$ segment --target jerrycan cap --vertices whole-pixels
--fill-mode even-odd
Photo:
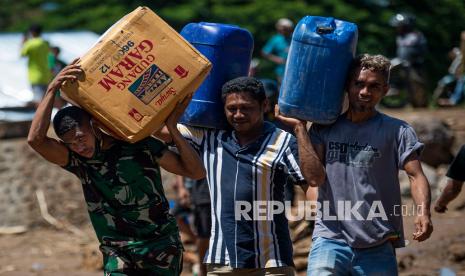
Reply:
[[[316,32],[320,35],[322,35],[331,33],[335,30],[334,26],[324,24],[326,25],[318,25],[316,28]]]

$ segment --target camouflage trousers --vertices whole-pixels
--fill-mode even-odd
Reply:
[[[111,276],[176,276],[180,275],[182,270],[182,259],[183,249],[182,244],[178,237],[174,236],[170,236],[162,239],[147,241],[118,241],[107,238],[103,238],[102,244],[100,245],[100,249],[103,254],[104,268],[104,276]]]

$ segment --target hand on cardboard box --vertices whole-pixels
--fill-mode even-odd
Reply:
[[[53,93],[59,89],[60,89],[64,82],[68,81],[72,83],[78,80],[78,76],[83,73],[83,71],[79,63],[80,62],[80,58],[76,58],[73,62],[62,69],[55,77],[51,82],[48,87],[48,91],[50,91]]]
[[[165,122],[165,123],[168,128],[172,127],[176,128],[177,122],[178,124],[179,119],[183,114],[188,105],[192,99],[192,94],[185,98],[181,101],[177,103],[173,110]]]

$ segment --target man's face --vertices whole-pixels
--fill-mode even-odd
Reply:
[[[83,157],[90,158],[94,155],[95,149],[95,143],[96,139],[94,133],[91,128],[90,123],[86,122],[81,125],[83,126],[76,127],[71,130],[67,132],[61,137],[66,146],[72,151],[78,154]]]
[[[235,131],[240,132],[247,132],[255,130],[255,128],[260,126],[263,122],[263,112],[265,107],[266,101],[261,103],[253,98],[249,93],[245,92],[238,92],[227,95],[224,106],[225,113],[228,123],[233,127]]]
[[[382,98],[388,91],[389,87],[384,77],[381,73],[372,71],[368,69],[362,68],[358,70],[357,69],[351,80],[348,87],[349,103],[351,109],[358,112],[369,112],[374,110],[376,105],[380,102]]]
[[[291,36],[293,32],[293,28],[288,26],[279,26],[277,29],[278,33],[279,33],[285,36],[285,37],[289,37]]]

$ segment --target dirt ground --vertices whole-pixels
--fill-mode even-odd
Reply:
[[[23,276],[49,275],[90,276],[103,275],[100,266],[100,254],[97,250],[98,246],[92,228],[86,223],[77,225],[82,233],[79,235],[64,229],[59,230],[45,223],[36,223],[25,232],[21,234],[0,235],[0,275]],[[440,268],[448,268],[454,271],[459,275],[465,275],[465,192],[452,205],[449,212],[443,215],[433,214],[434,232],[432,236],[428,241],[421,243],[411,241],[411,234],[413,230],[413,216],[404,216],[404,225],[406,237],[410,241],[407,247],[397,250],[398,263],[401,275],[439,275]],[[457,136],[455,148],[460,144],[464,143],[465,125],[465,111],[461,109],[450,109],[433,111],[428,110],[412,112],[408,110],[400,111],[387,111],[391,114],[409,121],[418,116],[432,115],[442,118],[448,122],[456,130]],[[186,265],[184,275],[191,275],[189,265]],[[404,203],[409,203],[410,199],[406,199]],[[306,275],[303,271],[298,275]],[[80,211],[85,215],[85,210]],[[80,220],[69,220],[73,222]]]
[[[17,276],[40,276],[44,275],[57,276],[65,275],[70,276],[92,276],[103,275],[102,271],[98,270],[99,264],[99,255],[97,251],[98,244],[94,238],[91,227],[85,227],[85,231],[92,238],[88,239],[79,237],[64,231],[59,231],[49,228],[38,228],[23,234],[13,235],[0,235],[0,275]],[[433,214],[434,232],[432,236],[428,241],[421,243],[411,241],[407,247],[397,250],[398,259],[401,275],[409,276],[432,275],[439,275],[439,268],[448,267],[460,275],[465,275],[465,216],[464,211],[453,211],[444,215]],[[406,236],[408,237],[413,230],[413,217],[404,218]],[[183,275],[193,275],[189,272],[190,267],[186,265]],[[305,275],[302,271],[299,275]]]

